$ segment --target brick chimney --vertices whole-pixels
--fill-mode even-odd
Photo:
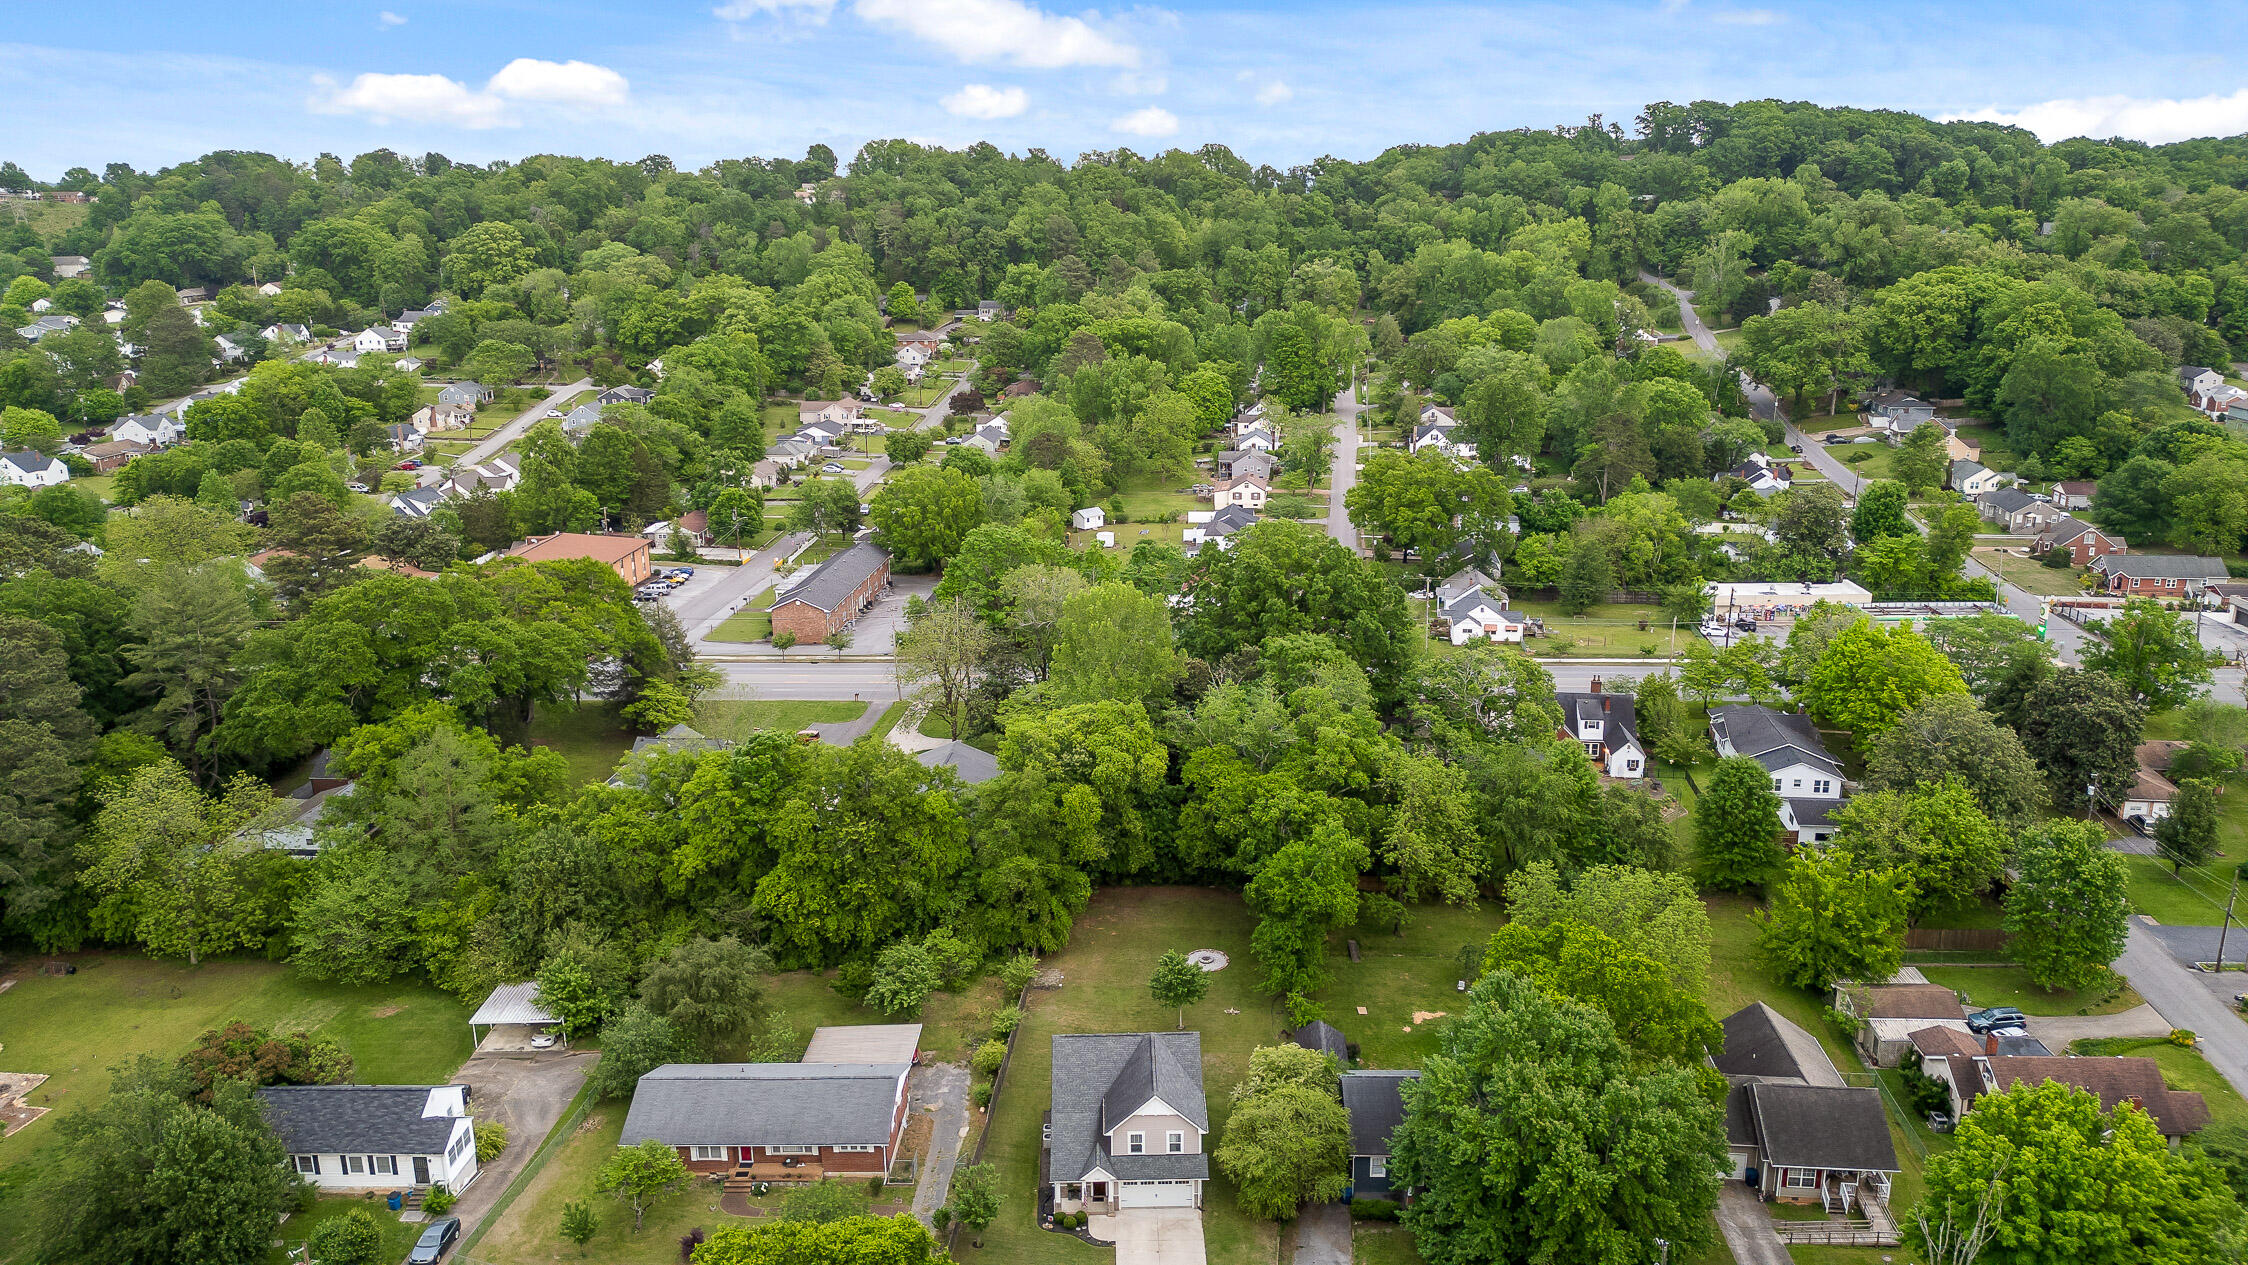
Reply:
[[[2000,1046],[1999,1038],[1996,1032],[1985,1033],[1985,1056],[1994,1056],[1998,1054]]]
[[[1612,709],[1612,697],[1603,695],[1602,700],[1602,706],[1603,714],[1609,713]]]
[[[1599,694],[1603,692],[1603,682],[1602,678],[1596,676],[1590,679],[1589,686],[1589,692]]]

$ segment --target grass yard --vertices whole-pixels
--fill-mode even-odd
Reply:
[[[1970,421],[1964,421],[1955,430],[1956,435],[1971,446],[1980,447],[1980,463],[1994,470],[2011,471],[2020,458],[2011,447],[2002,426]]]
[[[1491,901],[1472,911],[1449,905],[1414,905],[1402,936],[1363,927],[1345,931],[1344,937],[1358,940],[1362,960],[1351,962],[1339,937],[1330,956],[1331,982],[1317,995],[1330,1021],[1361,1045],[1361,1063],[1368,1067],[1416,1067],[1437,1050],[1438,1024],[1415,1020],[1416,1013],[1443,1013],[1455,1009],[1461,998],[1454,984],[1462,975],[1463,950],[1472,950],[1478,965],[1487,939],[1505,922],[1499,902]]]
[[[1362,1221],[1353,1224],[1353,1265],[1421,1265],[1422,1258],[1417,1251],[1411,1233],[1396,1224]]]
[[[2211,1114],[2211,1123],[2248,1127],[2248,1102],[2196,1051],[2176,1046],[2161,1038],[2084,1039],[2070,1044],[2069,1053],[2087,1056],[2140,1056],[2153,1058],[2162,1071],[2167,1088],[2201,1092]]]
[[[763,642],[771,636],[770,606],[775,586],[767,586],[751,597],[740,609],[723,621],[707,636],[706,640],[739,643]]]
[[[2033,595],[2048,596],[2081,596],[2085,591],[2077,570],[2049,568],[2036,561],[2004,548],[1976,548],[1971,551],[1974,560],[1989,568],[2009,583]]]
[[[405,983],[356,987],[305,980],[279,964],[253,960],[218,960],[193,968],[122,954],[88,954],[74,957],[80,971],[70,976],[23,975],[0,999],[1,1068],[50,1077],[28,1096],[32,1105],[55,1108],[0,1145],[0,1263],[24,1260],[41,1158],[52,1154],[57,1116],[100,1102],[110,1092],[109,1070],[145,1053],[169,1060],[187,1050],[199,1035],[238,1018],[257,1026],[335,1037],[355,1060],[355,1079],[365,1083],[442,1083],[468,1056],[467,1007],[426,986]]]
[[[1186,512],[1210,508],[1209,502],[1180,489],[1180,479],[1143,480],[1130,483],[1104,502],[1104,506],[1121,505],[1125,518],[1137,524],[1145,524],[1167,513],[1176,513],[1182,525]],[[1187,483],[1207,476],[1198,474],[1186,477]]]
[[[74,487],[97,496],[107,503],[113,499],[115,474],[103,474],[72,479],[71,483]]]
[[[2133,908],[2162,922],[2183,925],[2215,925],[2220,923],[2234,868],[2248,858],[2248,777],[2237,776],[2227,779],[2226,793],[2219,797],[2218,856],[2197,869],[2191,867],[2174,877],[2170,866],[2156,857],[2127,855],[2123,858],[2131,878],[2130,892]],[[2182,713],[2171,711],[2150,716],[2143,735],[2149,739],[2187,739]]]
[[[1853,445],[1832,449],[1834,455],[1854,473],[1865,479],[1893,478],[1894,449],[1884,443],[1867,445]]]
[[[561,754],[580,783],[606,782],[619,759],[630,749],[634,734],[622,724],[615,704],[589,702],[576,705],[542,703],[535,706],[530,723],[515,741],[527,746],[545,746]]]
[[[933,707],[929,712],[925,713],[917,730],[922,736],[950,741],[953,737],[949,720]],[[1001,736],[999,732],[990,732],[962,739],[970,745],[996,755]]]
[[[736,738],[760,730],[777,730],[793,733],[812,725],[848,722],[860,718],[870,703],[833,700],[760,700],[707,700],[698,705],[696,727],[712,737]]]
[[[870,736],[879,741],[887,741],[890,735],[903,718],[910,705],[906,702],[901,700],[888,705],[870,732]]]
[[[2118,977],[2111,985],[2084,990],[2063,990],[2049,992],[2031,982],[2024,968],[2011,965],[1969,966],[1923,966],[1919,968],[1929,980],[1965,995],[1971,1008],[2014,1006],[2031,1015],[2100,1015],[2120,1013],[2142,1004],[2143,999]]]
[[[78,226],[91,214],[92,202],[54,202],[11,199],[0,203],[0,214],[6,214],[13,221],[27,224],[35,231],[46,237],[57,237]]]
[[[355,1196],[331,1196],[317,1199],[308,1210],[291,1215],[279,1225],[276,1234],[283,1246],[270,1251],[266,1259],[269,1265],[290,1265],[294,1253],[304,1245],[319,1224],[342,1215],[355,1206],[364,1206],[372,1213],[382,1235],[382,1245],[378,1255],[379,1260],[402,1260],[411,1250],[425,1226],[402,1222],[380,1199]]]

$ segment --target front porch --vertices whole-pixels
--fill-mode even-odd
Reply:
[[[1773,1229],[1783,1243],[1802,1245],[1877,1247],[1895,1247],[1901,1242],[1897,1224],[1889,1207],[1890,1174],[1883,1172],[1829,1172],[1824,1175],[1816,1203],[1827,1215],[1816,1219],[1772,1218]]]

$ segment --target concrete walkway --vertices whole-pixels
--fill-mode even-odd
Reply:
[[[1742,1182],[1728,1178],[1721,1185],[1716,1213],[1719,1225],[1736,1265],[1792,1265],[1792,1258],[1772,1227],[1770,1216],[1756,1192]]]
[[[934,1119],[929,1153],[923,1166],[912,1204],[913,1215],[929,1223],[936,1208],[947,1202],[952,1177],[959,1158],[960,1146],[968,1130],[967,1117],[970,1076],[968,1068],[954,1064],[933,1064],[914,1071],[915,1084],[909,1089],[909,1112],[933,1108]]]

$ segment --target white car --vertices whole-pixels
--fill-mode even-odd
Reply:
[[[822,466],[822,472],[829,474],[838,474],[845,472],[845,467],[838,463],[830,462]]]
[[[535,1033],[530,1039],[529,1045],[534,1049],[550,1049],[557,1043],[557,1036],[551,1029]]]

